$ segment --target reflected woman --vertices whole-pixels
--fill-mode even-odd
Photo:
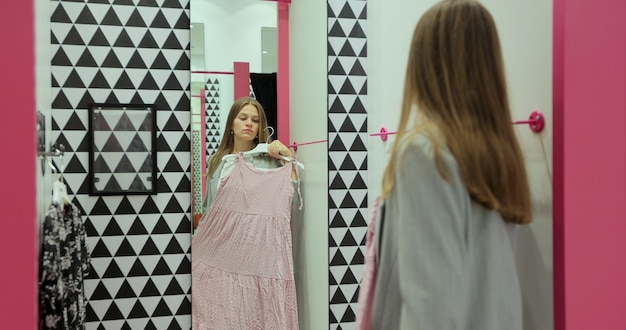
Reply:
[[[271,141],[267,120],[263,107],[256,99],[249,97],[241,97],[232,105],[227,118],[226,126],[231,128],[226,130],[217,151],[208,158],[207,190],[203,199],[203,207],[202,214],[205,215],[214,198],[221,180],[231,169],[232,162],[228,162],[223,159],[224,155],[234,154],[251,150],[258,145],[260,141],[269,143],[268,148],[268,156],[261,154],[256,154],[246,158],[247,162],[258,168],[277,168],[283,166],[284,162],[280,160],[282,155],[291,158],[292,152],[279,140]],[[292,179],[296,180],[295,168]]]
[[[373,297],[373,309],[364,323],[374,329],[479,329],[483,330],[522,329],[522,302],[515,260],[515,226],[531,223],[531,204],[524,159],[513,129],[506,88],[502,56],[496,26],[490,13],[476,0],[443,0],[427,10],[417,23],[411,44],[398,134],[383,179],[383,205],[379,210],[382,216],[375,219],[376,248],[378,264]]]
[[[298,329],[296,296],[293,271],[291,227],[290,226],[292,205],[299,200],[296,163],[283,160],[292,156],[291,151],[280,141],[271,142],[267,129],[267,120],[262,106],[253,98],[245,97],[237,100],[231,108],[227,119],[225,132],[218,149],[208,160],[207,190],[203,205],[203,214],[192,242],[192,323],[194,329]],[[250,153],[260,142],[270,142],[265,153]]]

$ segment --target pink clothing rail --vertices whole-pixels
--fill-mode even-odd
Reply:
[[[229,75],[233,75],[234,73],[235,72],[223,71],[191,71],[192,74],[212,74]]]
[[[289,82],[290,74],[289,35],[289,3],[292,1],[278,1],[277,6],[277,16],[278,52],[277,56],[278,60],[277,77],[277,129],[278,131],[277,138],[284,141],[290,141],[290,86]]]
[[[514,121],[512,125],[521,124],[528,124],[533,132],[538,133],[542,131],[545,126],[545,121],[542,113],[538,111],[534,111],[528,120],[524,120]],[[379,132],[375,133],[370,133],[369,136],[380,136],[382,141],[386,142],[389,135],[397,134],[397,132],[393,132],[387,131],[386,127],[382,127]],[[327,142],[329,140],[319,140],[315,141],[301,143],[297,143],[296,141],[286,147],[292,148],[296,151],[299,146],[321,143]]]

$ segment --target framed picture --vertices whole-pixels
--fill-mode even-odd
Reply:
[[[154,104],[114,104],[92,103],[88,105],[89,115],[89,165],[90,195],[148,195],[157,193],[156,163],[156,109]]]

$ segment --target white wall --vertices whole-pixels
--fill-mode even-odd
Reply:
[[[552,208],[552,70],[552,1],[532,0],[521,2],[504,2],[495,0],[483,1],[493,15],[499,30],[503,50],[513,115],[516,120],[527,119],[533,110],[541,110],[545,116],[547,125],[542,133],[536,135],[525,125],[515,126],[524,152],[532,196],[534,223],[526,227],[521,227],[518,238],[518,264],[524,302],[524,320],[526,329],[553,329],[553,305]]]
[[[328,271],[328,147],[326,142],[299,147],[296,157],[306,165],[303,177],[304,216],[296,228],[295,243],[295,264],[296,278],[299,299],[300,319],[300,329],[306,330],[328,329],[329,320],[328,309],[329,276]],[[326,1],[304,1],[293,1],[290,7],[290,131],[292,141],[305,142],[327,139],[327,45]]]
[[[269,1],[247,0],[191,0],[191,23],[204,23],[205,29],[205,71],[233,71],[233,62],[250,62],[250,72],[262,72],[262,58],[261,27],[277,27],[277,12],[276,3]]]
[[[190,23],[204,23],[204,47],[205,59],[202,68],[196,68],[192,62],[192,70],[233,72],[233,62],[248,62],[250,66],[250,72],[262,72],[262,27],[277,27],[277,7],[275,2],[254,0],[191,0]],[[220,122],[226,123],[228,112],[234,100],[234,80],[232,75],[211,75],[191,74],[191,81],[205,81],[210,77],[214,79],[218,77],[220,84],[220,105],[221,113]],[[222,133],[225,129],[222,125],[220,128]]]
[[[547,126],[543,133],[535,134],[525,125],[516,128],[525,155],[532,195],[535,221],[532,225],[521,229],[518,238],[518,261],[525,308],[524,317],[526,329],[553,329],[552,282],[552,211],[551,181],[552,161],[552,1],[534,0],[519,2],[506,2],[495,0],[482,0],[483,4],[491,11],[499,30],[503,51],[513,116],[517,120],[527,119],[533,110],[540,109],[547,118]],[[368,67],[369,105],[368,114],[369,132],[376,132],[383,126],[395,132],[398,122],[409,43],[415,26],[421,14],[436,1],[368,0]],[[385,144],[377,137],[369,142],[369,198],[373,199],[380,194],[380,184],[386,160],[385,152],[392,139]]]

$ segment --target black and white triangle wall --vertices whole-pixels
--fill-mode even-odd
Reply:
[[[205,116],[206,120],[206,125],[205,129],[206,133],[206,156],[210,155],[217,151],[221,139],[220,120],[220,105],[221,101],[220,92],[220,85],[219,78],[210,76],[206,80],[205,91],[206,112]]]
[[[329,106],[328,110],[329,174],[329,323],[329,329],[354,329],[358,303],[359,284],[363,276],[364,268],[365,236],[367,229],[368,211],[367,168],[367,75],[366,71],[367,51],[366,25],[367,21],[366,0],[328,0],[328,88]]]
[[[51,0],[51,34],[52,140],[66,146],[64,176],[72,201],[81,208],[91,252],[91,271],[85,282],[85,293],[88,300],[86,329],[189,329],[191,325],[191,274],[190,251],[191,240],[190,123],[189,0],[69,0],[63,1]],[[134,103],[157,104],[157,166],[158,194],[149,196],[88,196],[88,176],[87,103]]]

